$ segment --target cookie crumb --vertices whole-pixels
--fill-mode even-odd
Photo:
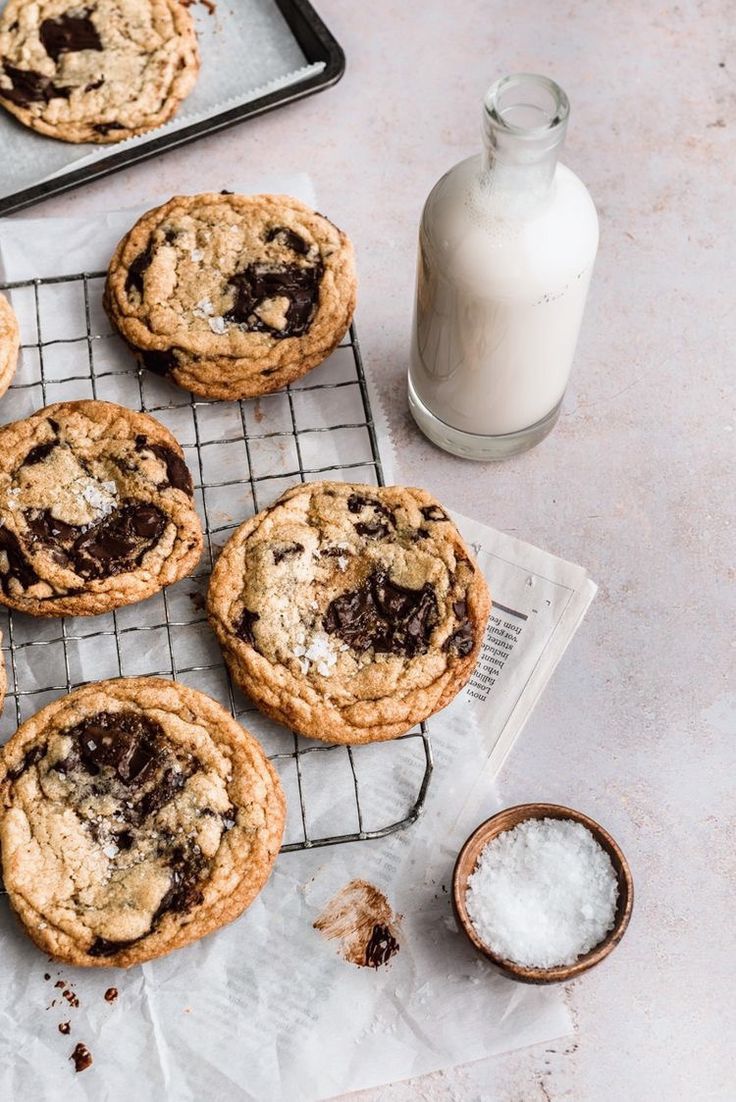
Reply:
[[[82,1072],[91,1066],[93,1062],[92,1056],[86,1045],[79,1041],[69,1058],[74,1064],[76,1073]]]

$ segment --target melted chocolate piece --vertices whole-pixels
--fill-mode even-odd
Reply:
[[[64,733],[75,741],[79,763],[89,775],[98,776],[105,770],[111,770],[117,779],[127,787],[140,787],[149,779],[155,770],[159,753],[159,745],[164,736],[161,727],[152,720],[133,712],[100,713]]]
[[[9,89],[0,86],[0,95],[21,107],[26,107],[30,104],[38,102],[48,103],[55,98],[69,98],[72,88],[58,86],[48,77],[34,70],[21,70],[4,61],[3,69],[13,86]]]
[[[132,261],[129,267],[125,285],[125,291],[128,296],[132,290],[136,290],[141,297],[144,291],[144,284],[143,277],[145,272],[149,267],[153,257],[152,245],[150,243],[147,248]],[[114,124],[99,124],[109,128]]]
[[[134,838],[130,830],[126,829],[117,834],[114,840],[119,850],[124,851],[129,851],[132,847],[134,843]]]
[[[46,747],[42,745],[36,745],[28,750],[25,755],[21,764],[13,769],[8,771],[8,778],[11,780],[16,780],[41,759],[46,754]]]
[[[420,512],[425,519],[431,521],[447,521],[448,518],[444,511],[437,506],[433,505],[420,507]]]
[[[373,928],[372,933],[365,950],[365,965],[376,969],[385,964],[398,952],[400,947],[398,941],[392,934],[387,926],[377,923]]]
[[[295,542],[273,551],[274,563],[278,564],[287,558],[301,553],[305,551],[303,544]]]
[[[173,350],[138,350],[143,364],[147,369],[160,376],[167,376],[177,365],[177,361]]]
[[[203,896],[199,886],[203,874],[206,870],[207,864],[203,856],[182,848],[177,848],[172,855],[172,878],[170,887],[164,895],[154,916],[154,926],[167,912],[182,913],[202,902]]]
[[[58,443],[57,439],[36,446],[29,451],[22,462],[21,466],[29,466],[34,465],[44,460],[54,449]]]
[[[0,572],[0,585],[7,596],[10,592],[9,583],[14,578],[25,591],[40,580],[34,569],[26,560],[17,537],[4,526],[0,526],[0,552],[4,552],[8,562],[8,570]]]
[[[393,511],[379,501],[353,492],[349,497],[347,503],[349,512],[353,514],[359,514],[366,508],[371,508],[379,516],[384,518],[394,527],[396,527],[396,519]]]
[[[323,626],[328,633],[335,634],[360,654],[371,648],[380,653],[391,653],[413,657],[427,651],[432,631],[438,619],[438,608],[433,588],[428,582],[420,589],[409,589],[393,583],[384,571],[376,571],[358,589],[344,593],[330,603],[323,620]]]
[[[472,623],[467,615],[467,605],[465,600],[460,600],[453,603],[453,611],[460,622],[457,628],[448,638],[443,645],[443,649],[447,652],[454,652],[459,656],[464,657],[472,652],[475,642],[475,637]]]
[[[163,807],[170,802],[177,792],[183,788],[188,775],[180,769],[175,771],[173,767],[165,770],[162,777],[156,783],[143,797],[138,803],[135,808],[138,818],[141,822],[154,815]]]
[[[52,516],[51,510],[26,510],[23,515],[29,531],[32,535],[34,544],[37,539],[50,544],[59,541],[72,541],[78,536],[80,529],[57,519]],[[68,562],[68,556],[64,557]]]
[[[102,123],[94,124],[92,128],[98,133],[105,135],[116,130],[124,130],[125,128],[124,124],[113,122],[108,122],[106,123]],[[128,290],[127,283],[126,284],[126,291]]]
[[[260,615],[245,608],[234,627],[234,631],[237,637],[246,643],[255,648],[256,644],[255,638],[252,630],[254,623],[260,619]]]
[[[103,958],[112,956],[126,948],[136,943],[138,939],[116,942],[98,936],[86,951],[88,955],[97,958]]]
[[[285,247],[290,249],[300,255],[307,255],[309,251],[309,245],[297,233],[286,227],[272,227],[267,233],[265,239],[268,244],[277,240]]]
[[[69,1059],[74,1063],[76,1073],[82,1072],[91,1066],[93,1062],[93,1058],[87,1047],[82,1042],[78,1042]]]
[[[232,276],[228,283],[235,291],[233,307],[225,315],[226,320],[240,325],[249,331],[268,332],[276,338],[303,335],[308,329],[317,307],[323,268],[321,262],[314,266],[304,267],[293,265],[276,266],[264,263],[252,263],[243,271]],[[285,316],[284,329],[275,329],[260,318],[254,311],[267,300],[285,296],[289,302]]]
[[[57,63],[62,53],[88,50],[101,51],[103,47],[97,29],[89,17],[89,11],[79,15],[63,14],[57,19],[47,19],[42,22],[39,29],[39,37],[48,55]]]
[[[130,570],[140,563],[145,554],[159,541],[166,527],[167,521],[165,514],[155,505],[141,502],[129,502],[78,537],[70,552],[77,573],[88,580],[116,575]]]
[[[354,526],[357,534],[370,538],[383,538],[387,536],[389,532],[388,525],[381,521],[376,521],[372,522],[359,522]]]
[[[167,485],[185,492],[190,498],[193,494],[193,485],[191,475],[185,461],[168,446],[159,444],[150,444],[144,435],[137,435],[135,443],[137,452],[149,451],[164,463],[167,473],[167,483],[160,484],[158,488],[163,488]]]
[[[105,82],[105,77],[101,76],[97,81],[91,82],[85,86],[85,92],[88,92],[96,90],[103,86]]]

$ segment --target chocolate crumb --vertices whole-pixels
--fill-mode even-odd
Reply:
[[[106,991],[104,995],[104,999],[109,1003],[113,1003],[118,997],[118,989],[114,987],[109,987]]]
[[[44,981],[49,981],[51,977],[49,973],[45,973],[44,976]]]
[[[66,983],[62,980],[59,980],[54,984],[55,988],[59,988],[62,989],[66,987]]]
[[[86,1045],[80,1042],[76,1046],[69,1059],[74,1062],[75,1068],[75,1072],[79,1073],[85,1070],[91,1066],[93,1062],[92,1056]]]
[[[199,611],[203,611],[206,608],[204,596],[200,593],[195,591],[189,594],[190,599],[195,609]]]
[[[58,1029],[61,1034],[66,1035],[70,1034],[70,1021],[58,1023]]]

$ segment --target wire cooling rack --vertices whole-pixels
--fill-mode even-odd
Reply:
[[[197,572],[146,601],[98,617],[43,620],[2,609],[0,617],[9,686],[0,731],[2,739],[46,703],[85,682],[120,676],[155,675],[177,679],[218,699],[259,738],[282,778],[289,806],[284,852],[382,837],[414,823],[423,807],[432,771],[432,752],[424,724],[393,742],[353,747],[333,746],[302,738],[263,717],[232,683],[204,614],[204,599],[213,559],[234,528],[277,498],[290,484],[327,478],[383,485],[383,476],[356,330],[321,366],[281,392],[255,400],[228,403],[203,400],[146,371],[138,371],[129,351],[111,330],[101,305],[104,272],[0,284],[11,300],[21,323],[21,357],[14,383],[0,403],[0,420],[6,424],[53,402],[95,397],[146,411],[167,425],[182,444],[195,484],[195,496],[205,532],[205,551]]]

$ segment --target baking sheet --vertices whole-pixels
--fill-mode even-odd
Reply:
[[[156,130],[114,145],[69,144],[35,133],[21,124],[5,110],[0,110],[0,200],[33,186],[55,180],[69,172],[92,167],[120,152],[142,148],[161,138],[277,91],[285,90],[324,71],[325,61],[309,63],[288,24],[274,0],[219,0],[213,13],[199,3],[192,7],[200,44],[202,66],[195,89],[180,107],[174,118]]]

